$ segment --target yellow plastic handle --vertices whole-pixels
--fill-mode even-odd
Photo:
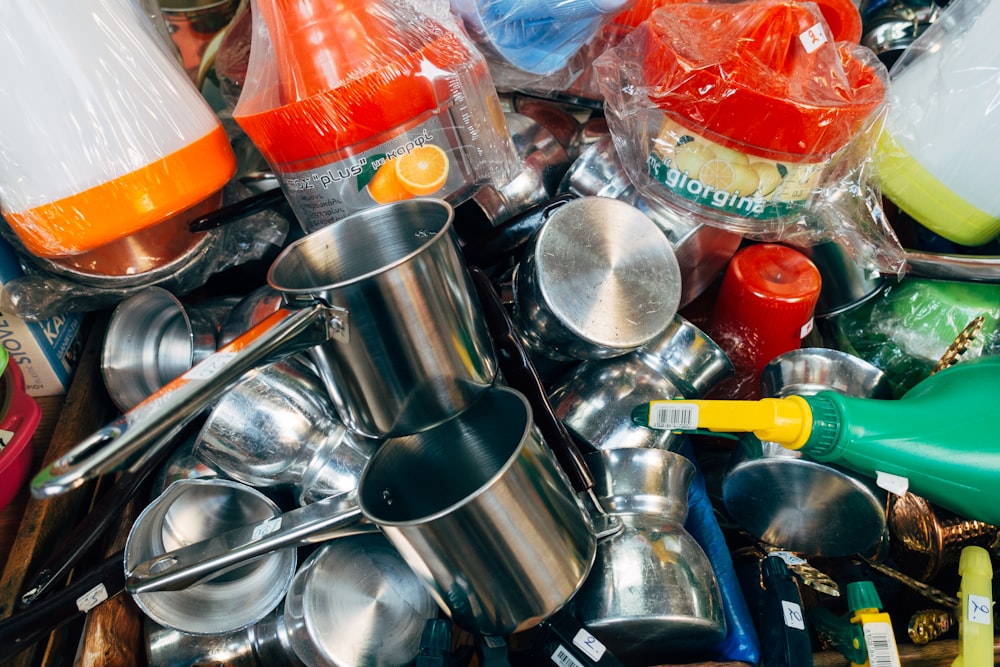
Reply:
[[[660,424],[669,424],[676,421],[673,415],[685,411],[689,411],[687,417],[692,425],[715,432],[752,432],[762,440],[776,442],[790,449],[799,449],[807,442],[812,429],[812,411],[805,399],[796,395],[782,398],[767,398],[756,401],[722,400],[675,400],[649,401],[649,425],[655,429]]]

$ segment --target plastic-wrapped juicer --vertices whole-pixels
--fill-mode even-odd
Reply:
[[[832,158],[864,130],[884,104],[886,70],[870,52],[849,41],[836,42],[818,4],[785,0],[761,0],[741,3],[685,3],[662,6],[615,47],[595,61],[605,98],[608,123],[630,176],[645,198],[693,214],[698,220],[763,240],[771,240],[804,213],[821,190],[834,184],[825,182]]]
[[[295,214],[308,233],[370,206],[421,196],[439,197],[454,205],[466,200],[483,184],[503,185],[511,178],[518,163],[498,98],[483,57],[462,36],[414,9],[381,0],[252,0],[253,34],[246,82],[233,115],[275,172]]]

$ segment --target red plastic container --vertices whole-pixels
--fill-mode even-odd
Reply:
[[[23,376],[16,363],[10,362],[0,377],[0,442],[3,446],[0,450],[0,509],[7,506],[14,498],[24,484],[32,464],[33,450],[30,444],[41,417],[41,410],[36,401],[26,393]]]

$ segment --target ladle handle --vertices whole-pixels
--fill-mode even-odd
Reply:
[[[126,573],[126,590],[133,594],[183,589],[218,575],[278,549],[312,543],[365,530],[359,523],[362,518],[356,490],[324,499],[256,523],[235,528],[210,538],[188,545],[138,564]]]
[[[160,448],[166,445],[188,423],[254,368],[308,349],[335,336],[341,321],[336,310],[317,303],[310,307],[299,309],[280,309],[167,384],[113,422],[85,439],[61,457],[41,470],[32,480],[31,491],[35,497],[42,498],[62,494],[104,474],[121,470],[135,471]]]
[[[565,426],[552,409],[540,378],[513,322],[503,305],[490,280],[482,269],[471,265],[469,270],[484,310],[484,315],[497,350],[498,361],[504,376],[511,386],[524,394],[532,408],[536,425],[578,494],[593,489],[594,479],[579,450]]]

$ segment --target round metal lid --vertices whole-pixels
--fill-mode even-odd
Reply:
[[[539,290],[552,313],[569,329],[582,339],[607,348],[634,349],[662,333],[672,321],[679,305],[681,282],[679,266],[671,244],[659,226],[635,207],[618,200],[601,197],[582,197],[558,208],[539,231],[535,243],[534,256]]]

